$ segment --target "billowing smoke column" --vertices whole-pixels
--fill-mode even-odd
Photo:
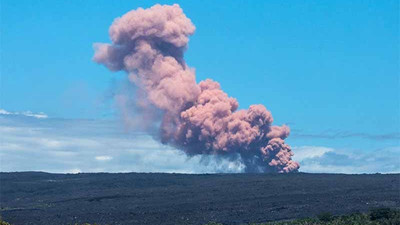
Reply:
[[[95,44],[95,61],[104,65],[113,71],[125,70],[129,75],[129,80],[139,89],[135,99],[144,111],[154,108],[162,112],[162,121],[152,118],[159,128],[159,139],[165,144],[171,145],[186,152],[189,156],[198,155],[217,155],[232,160],[241,160],[246,167],[245,172],[292,172],[298,170],[299,164],[291,159],[293,154],[290,148],[283,140],[289,135],[289,128],[285,126],[272,126],[273,119],[270,112],[262,105],[252,105],[248,110],[237,110],[238,106],[237,100],[228,96],[220,87],[219,83],[209,79],[196,83],[194,69],[189,68],[184,61],[183,55],[189,40],[189,36],[194,33],[195,27],[185,15],[179,5],[166,6],[156,5],[148,9],[141,8],[129,12],[114,21],[109,30],[112,44]]]

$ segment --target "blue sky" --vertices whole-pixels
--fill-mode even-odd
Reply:
[[[68,127],[85,126],[75,121],[96,121],[107,124],[111,121],[119,120],[110,96],[116,84],[125,78],[123,73],[114,74],[91,60],[93,53],[92,44],[96,42],[109,42],[108,29],[114,19],[137,7],[149,7],[157,3],[179,3],[186,14],[196,26],[196,33],[191,37],[185,58],[190,67],[195,67],[198,81],[211,78],[221,83],[222,88],[230,95],[238,99],[241,109],[253,104],[264,104],[272,113],[276,124],[288,124],[293,131],[287,141],[303,161],[302,166],[313,172],[345,172],[352,171],[364,172],[399,171],[400,159],[396,157],[391,160],[378,158],[390,153],[398,156],[400,143],[399,22],[399,1],[221,1],[217,4],[213,1],[120,1],[112,3],[108,1],[18,1],[4,0],[0,2],[1,12],[0,108],[13,114],[1,114],[2,140],[1,159],[6,161],[12,158],[25,166],[11,165],[0,169],[7,170],[91,171],[95,167],[65,166],[38,167],[33,163],[22,163],[32,152],[23,151],[16,154],[10,145],[14,146],[22,142],[21,138],[36,137],[55,141],[80,132],[82,137],[92,140],[108,137],[122,127],[117,121],[111,126],[103,126],[100,134],[94,134],[91,130],[75,128],[63,134],[62,121],[67,121]],[[165,167],[135,167],[117,168],[98,165],[101,170],[171,171]],[[214,171],[208,167],[198,167],[194,161],[192,166],[174,167],[173,171]],[[108,156],[115,160],[125,154],[116,150],[112,153],[99,151],[89,157]],[[370,158],[395,166],[387,169],[367,163]],[[38,131],[16,136],[10,129],[25,131],[21,126]],[[38,143],[36,154],[41,156],[52,149]],[[49,118],[39,118],[26,115],[26,111],[45,113]],[[57,146],[58,151],[67,151],[68,147]],[[82,144],[78,149],[92,149]],[[115,165],[111,159],[103,161]],[[52,135],[47,130],[50,126]]]

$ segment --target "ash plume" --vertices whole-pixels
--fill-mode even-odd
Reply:
[[[292,159],[293,154],[289,145],[285,144],[284,139],[290,134],[289,126],[272,126],[273,119],[271,113],[262,105],[252,105],[246,110],[238,110],[238,103],[236,99],[228,96],[221,88],[219,83],[209,79],[196,83],[194,70],[186,65],[184,58],[184,53],[187,48],[189,37],[195,32],[195,27],[185,15],[178,4],[171,5],[156,5],[148,9],[140,8],[129,12],[114,21],[108,31],[113,44],[96,43],[94,61],[104,65],[112,71],[118,71],[122,70],[128,73],[129,81],[138,88],[135,97],[136,106],[147,121],[157,127],[158,131],[157,137],[162,143],[171,145],[183,151],[189,156],[200,155],[215,155],[232,160],[241,160],[245,167],[245,172],[296,172],[300,165]],[[158,114],[154,110],[161,112],[161,120]]]

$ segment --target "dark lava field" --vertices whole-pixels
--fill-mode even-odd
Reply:
[[[239,224],[251,222],[264,222],[274,220],[282,220],[314,216],[323,212],[329,212],[335,214],[344,214],[381,207],[400,208],[400,174],[384,175],[379,174],[365,175],[315,174],[296,173],[292,174],[213,174],[191,175],[186,174],[134,173],[109,174],[105,173],[87,174],[53,174],[37,172],[20,172],[18,173],[0,173],[0,214],[4,220],[16,225],[38,224],[45,225],[84,223],[111,224],[168,224],[202,224],[213,221],[229,224]]]

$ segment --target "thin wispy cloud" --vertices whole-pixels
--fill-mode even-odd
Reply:
[[[34,117],[40,119],[48,118],[48,116],[44,113],[42,112],[38,113],[34,113],[30,111],[20,112],[10,112],[3,109],[0,109],[0,115],[21,115],[30,117]]]
[[[120,122],[112,120],[92,120],[47,118],[30,116],[23,113],[0,113],[0,171],[39,171],[68,173],[89,172],[176,172],[187,173],[244,172],[244,165],[236,161],[231,161],[213,156],[188,158],[183,152],[157,142],[149,135],[139,132],[128,132]],[[349,149],[340,149],[324,146],[294,146],[292,149],[294,153],[294,160],[300,163],[300,172],[353,173],[373,173],[378,172],[387,173],[400,172],[400,146],[387,147],[373,151],[357,151]]]
[[[150,136],[139,132],[127,132],[119,121],[109,120],[86,120],[46,118],[31,117],[20,113],[7,114],[3,113],[0,117],[0,171],[40,171],[70,173],[85,172],[179,172],[183,173],[224,172],[243,172],[243,165],[214,157],[188,157],[183,153],[171,147],[160,144]]]
[[[300,147],[295,147],[293,150],[295,153],[294,159],[300,162],[302,172],[321,173],[348,173],[352,174],[357,173],[374,173],[378,172],[387,173],[400,173],[400,147],[389,147],[374,151],[362,153],[349,150],[345,150],[330,148],[319,146],[302,146]]]
[[[114,157],[108,156],[97,156],[94,158],[98,161],[108,161],[112,159]]]
[[[300,130],[293,130],[291,137],[296,138],[301,138],[322,139],[333,139],[354,138],[359,138],[373,140],[381,141],[388,140],[400,140],[400,133],[398,132],[385,133],[377,134],[365,133],[361,132],[339,131],[334,132],[332,131],[328,132],[314,133],[310,133],[304,132]]]

